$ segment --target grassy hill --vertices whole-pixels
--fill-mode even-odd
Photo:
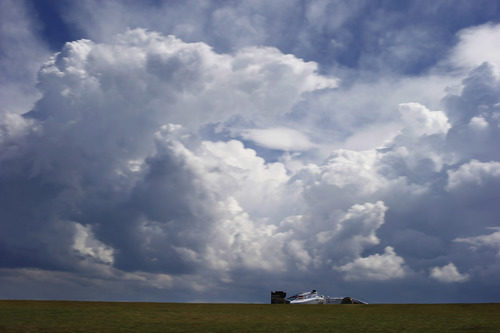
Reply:
[[[0,301],[0,332],[236,332],[329,332],[500,332],[500,304],[371,305],[278,305],[256,304],[205,304],[159,303],[80,302],[60,301]]]

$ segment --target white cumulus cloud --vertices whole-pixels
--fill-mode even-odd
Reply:
[[[500,42],[500,25],[496,25],[491,23],[488,23],[483,25],[471,27],[458,32],[459,42],[453,51],[451,58],[452,63],[456,65],[471,69],[480,65],[484,62],[488,62],[495,66],[496,72],[498,75],[500,68],[500,52],[497,47]]]
[[[466,185],[481,186],[492,180],[496,180],[500,179],[500,162],[493,161],[489,162],[481,162],[477,160],[471,160],[471,161],[462,165],[457,170],[448,170],[448,180],[447,189],[451,191]]]
[[[441,267],[436,267],[432,268],[430,275],[433,278],[441,282],[449,283],[460,282],[464,282],[469,279],[469,275],[460,273],[456,267],[452,262],[446,265]]]
[[[419,136],[425,135],[442,134],[446,134],[451,126],[450,125],[444,112],[440,111],[430,111],[424,106],[418,103],[405,103],[399,105],[399,110],[406,126],[403,131],[407,131],[411,134]]]
[[[402,278],[406,275],[405,263],[403,258],[397,255],[392,247],[388,246],[385,249],[383,254],[376,254],[366,257],[359,258],[352,262],[336,268],[338,270],[345,273],[344,279],[349,280],[388,280]]]

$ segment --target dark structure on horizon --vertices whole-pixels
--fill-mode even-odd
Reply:
[[[287,300],[286,299],[286,292],[282,291],[271,291],[271,304],[287,304],[291,303]]]

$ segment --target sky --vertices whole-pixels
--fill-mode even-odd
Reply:
[[[0,0],[0,299],[52,299],[181,302],[238,302],[269,303],[271,290],[285,290],[290,294],[313,289],[330,296],[349,296],[372,303],[499,302],[500,293],[500,3],[496,1],[344,1],[310,0],[236,1]]]

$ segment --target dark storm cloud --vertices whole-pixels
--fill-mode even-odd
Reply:
[[[2,0],[0,4],[0,72],[2,75],[0,77],[0,117],[7,113],[14,114],[20,114],[26,112],[39,97],[39,93],[35,87],[36,79],[36,75],[41,65],[47,60],[50,55],[49,48],[43,41],[39,40],[39,28],[37,20],[33,17],[33,13],[27,5],[22,1],[14,1]]]
[[[499,27],[491,23],[458,30],[496,17],[497,8],[463,2],[453,7],[446,1],[424,7],[412,2],[263,2],[243,3],[215,2],[138,4],[112,1],[97,7],[93,0],[59,7],[66,24],[75,24],[91,38],[69,42],[39,70],[38,89],[42,97],[31,107],[5,109],[0,118],[0,296],[7,297],[125,299],[181,300],[234,300],[265,301],[269,289],[319,289],[331,294],[349,294],[372,301],[493,301],[498,295],[491,291],[498,279],[498,207],[500,172],[497,143],[500,133],[498,50],[494,47]],[[337,71],[348,79],[347,85],[324,73]],[[30,57],[4,62],[36,64]],[[33,89],[32,80],[17,79]]]

